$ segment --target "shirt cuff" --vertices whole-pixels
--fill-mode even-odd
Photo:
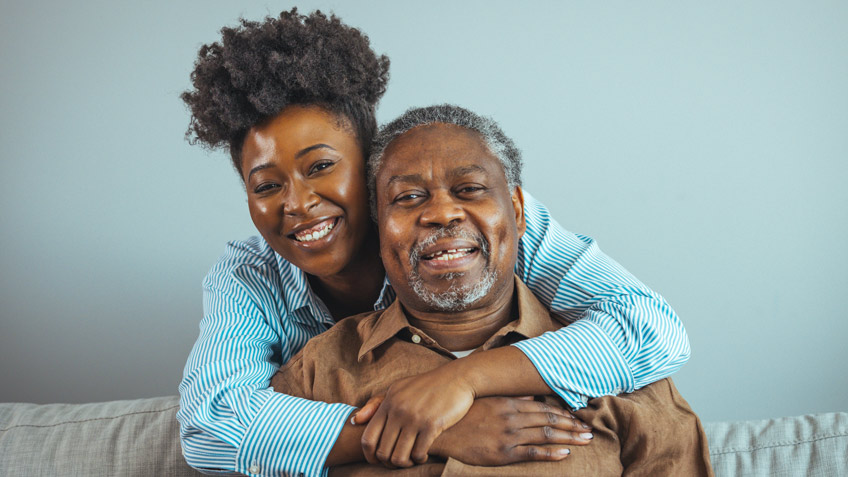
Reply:
[[[615,395],[633,390],[633,379],[627,363],[609,336],[596,324],[586,320],[579,320],[556,331],[548,332],[540,336],[518,342],[513,345],[522,351],[530,360],[548,386],[574,410],[585,407],[589,399],[605,395]]]
[[[267,390],[259,392],[269,394],[268,398],[259,410],[245,434],[236,457],[236,471],[251,475],[268,476],[272,475],[301,476],[307,477],[326,475],[325,463],[328,455],[339,435],[346,420],[355,408],[345,404],[331,404],[303,399]]]

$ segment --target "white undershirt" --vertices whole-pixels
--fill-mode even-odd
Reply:
[[[475,350],[471,349],[473,350],[468,350],[452,351],[451,353],[458,358],[461,358],[467,356],[473,352]]]

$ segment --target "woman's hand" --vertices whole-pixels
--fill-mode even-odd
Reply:
[[[372,464],[381,463],[402,467],[407,467],[426,462],[429,449],[437,436],[463,418],[473,404],[475,396],[472,387],[460,377],[446,373],[443,367],[417,376],[400,380],[390,386],[382,402],[368,424],[362,436],[362,447],[367,461]],[[362,410],[369,409],[370,401]]]
[[[451,457],[471,465],[494,466],[526,461],[557,461],[566,458],[571,452],[565,445],[585,445],[591,442],[591,429],[564,409],[527,399],[498,397],[489,397],[476,400],[466,415],[455,425],[448,429],[436,439],[430,453],[446,458]]]

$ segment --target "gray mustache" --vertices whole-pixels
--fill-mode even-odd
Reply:
[[[436,230],[414,244],[410,253],[409,259],[410,265],[416,271],[421,259],[421,255],[424,248],[429,247],[441,239],[450,238],[456,238],[468,240],[476,243],[484,259],[488,260],[490,248],[489,243],[483,235],[478,233],[473,233],[461,228],[453,227],[443,227]]]

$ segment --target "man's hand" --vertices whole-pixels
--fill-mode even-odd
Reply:
[[[472,388],[462,379],[444,372],[444,367],[420,375],[400,380],[390,386],[384,399],[368,424],[362,438],[363,451],[368,462],[373,464],[380,463],[389,464],[399,467],[407,467],[426,462],[429,450],[433,442],[444,430],[458,422],[466,414],[473,403],[475,396]]]
[[[571,454],[566,445],[585,445],[591,442],[591,429],[568,412],[560,408],[531,400],[500,397],[476,399],[466,415],[458,423],[441,434],[435,441],[430,453],[446,458],[451,457],[471,465],[494,466],[526,461],[559,461]]]

